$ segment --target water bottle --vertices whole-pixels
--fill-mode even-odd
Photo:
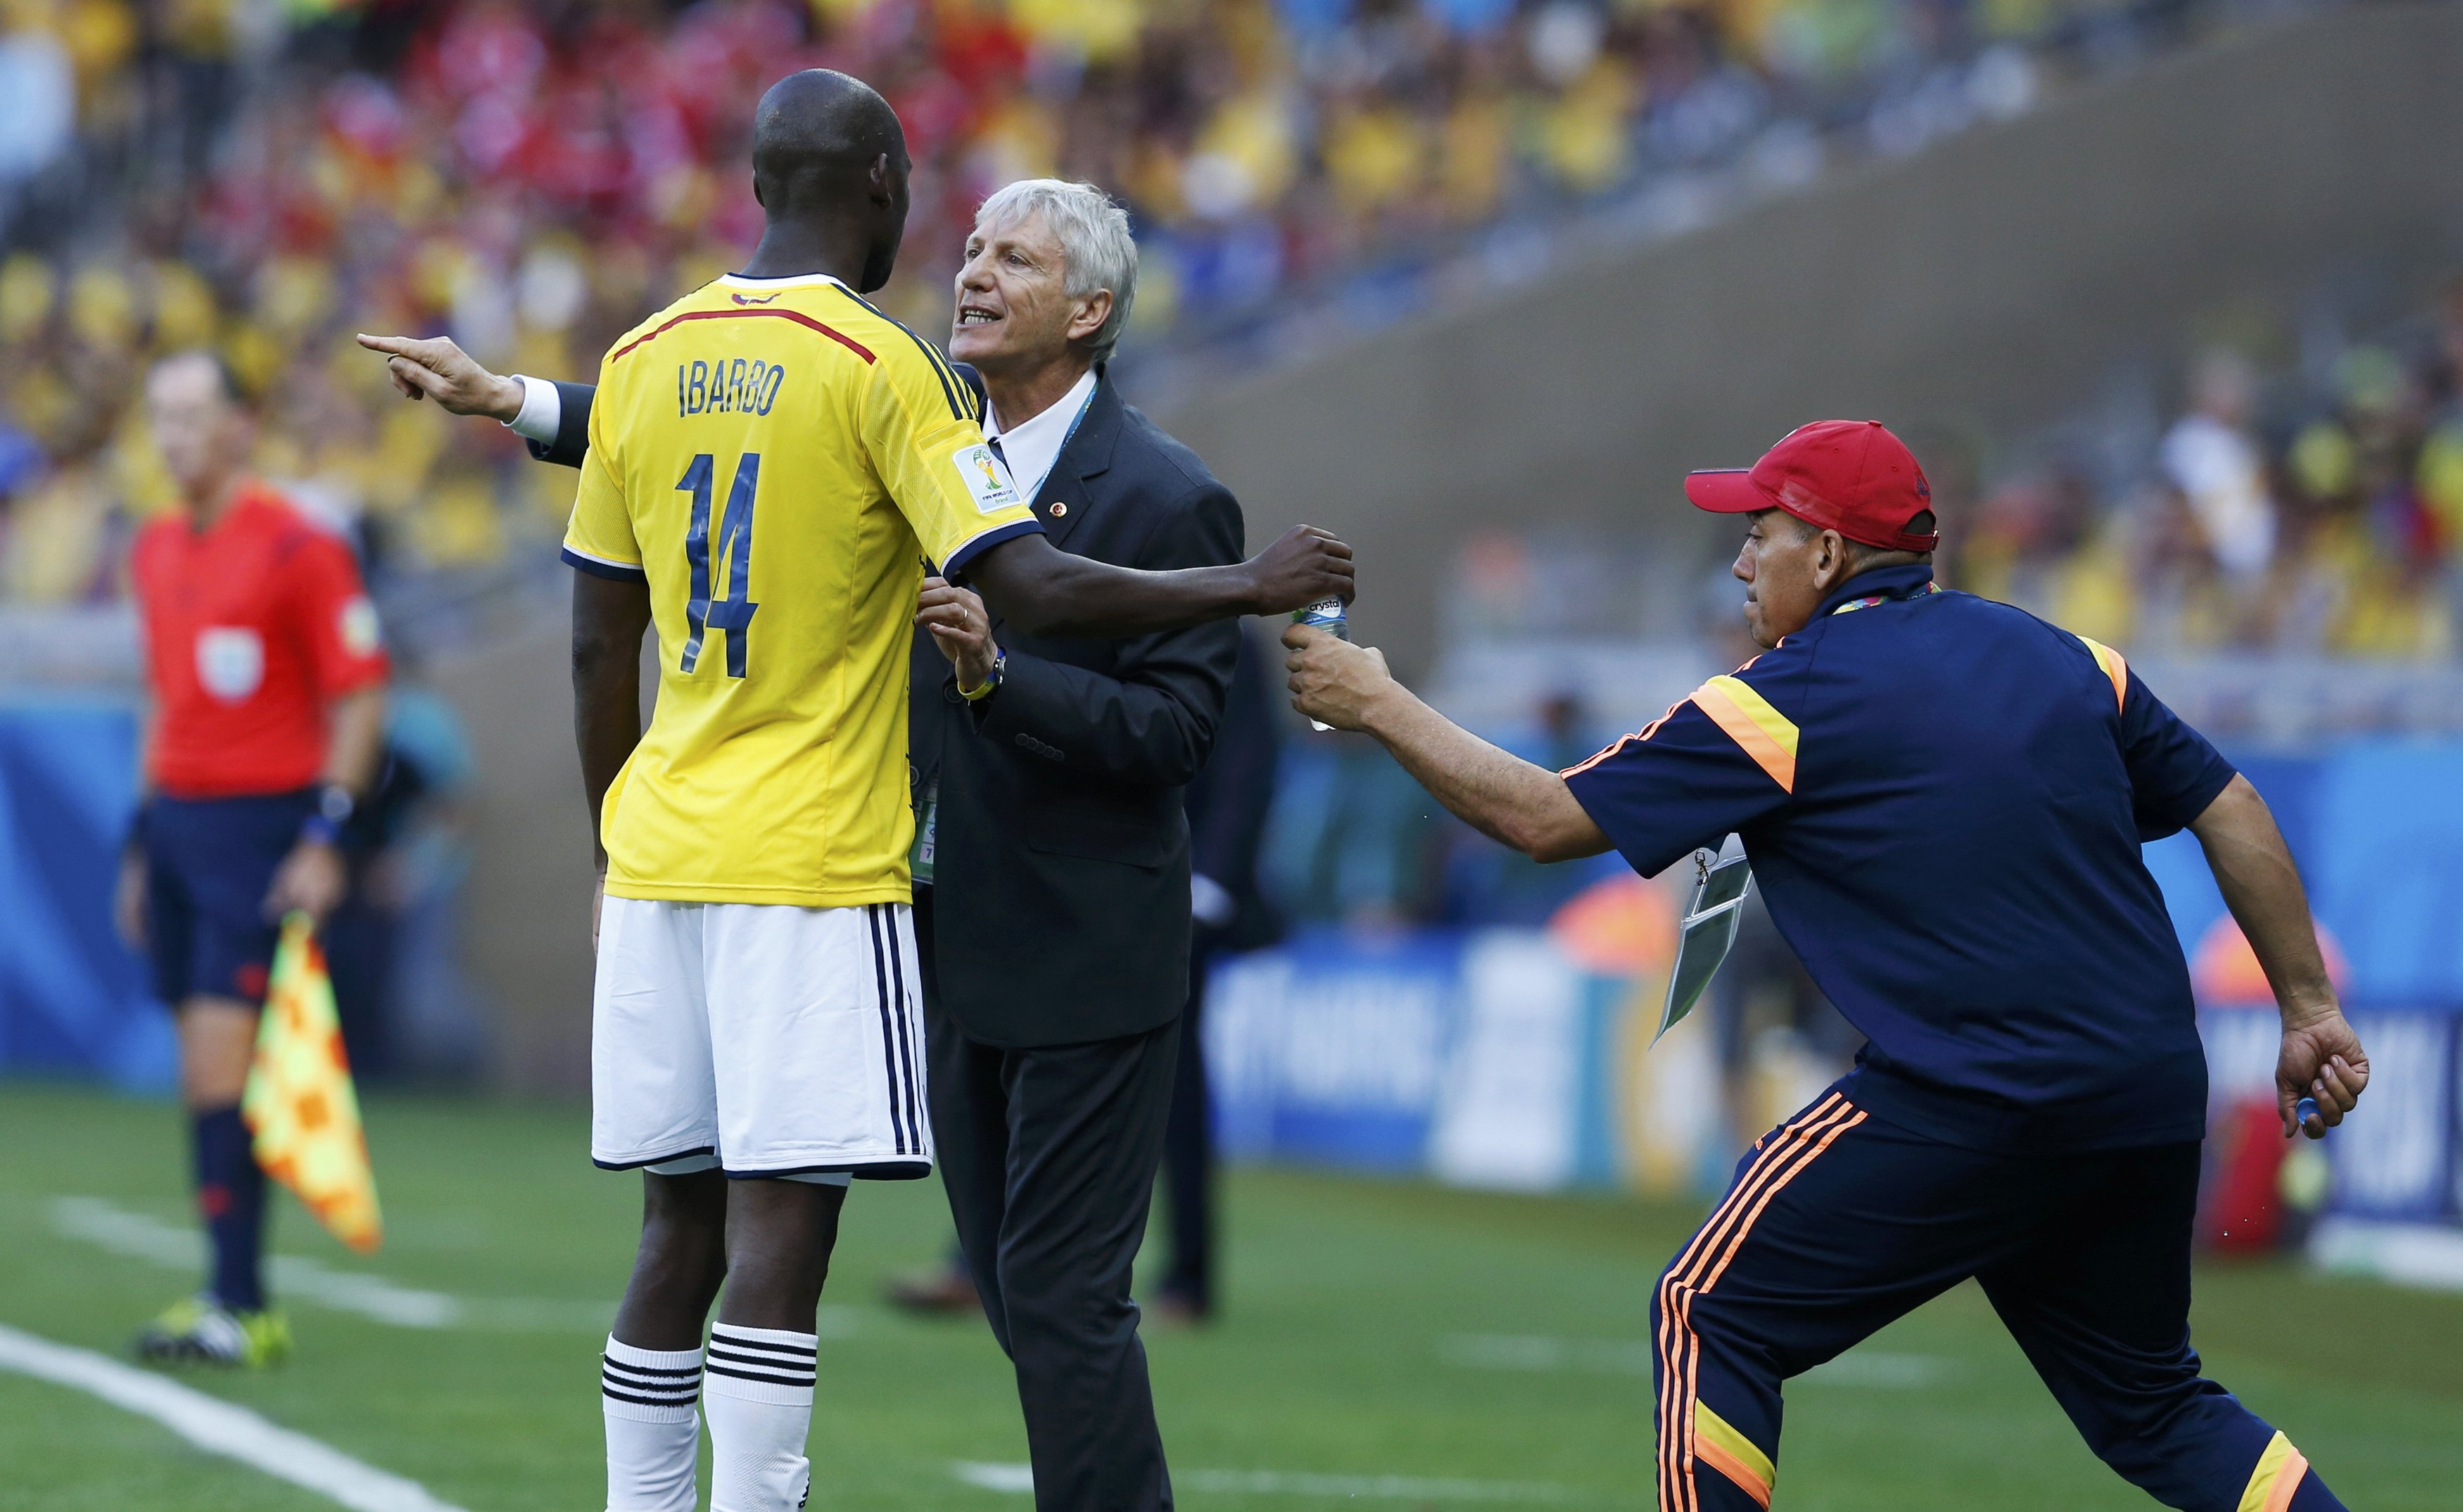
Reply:
[[[1319,600],[1294,611],[1291,616],[1293,622],[1323,631],[1345,642],[1349,641],[1345,602],[1338,596]],[[1332,727],[1312,718],[1311,728],[1319,732],[1329,731]]]

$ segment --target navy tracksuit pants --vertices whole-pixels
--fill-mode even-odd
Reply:
[[[2199,1166],[2197,1144],[2035,1156],[1994,1156],[1942,1143],[1880,1121],[1853,1103],[1841,1085],[1754,1145],[1727,1194],[1661,1278],[1653,1310],[1660,1512],[1741,1512],[1769,1507],[1782,1423],[1781,1382],[1830,1359],[1947,1288],[1973,1276],[2092,1450],[2115,1470],[2167,1505],[2193,1512],[2341,1512],[2342,1506],[2286,1439],[2201,1372],[2189,1338],[2191,1246]]]

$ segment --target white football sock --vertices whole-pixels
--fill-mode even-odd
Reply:
[[[699,1428],[694,1403],[700,1390],[702,1350],[664,1351],[643,1350],[623,1343],[610,1334],[602,1359],[602,1400],[608,1476],[607,1512],[695,1512],[697,1501],[696,1462]]]
[[[804,1504],[811,1472],[806,1455],[817,1370],[816,1334],[719,1324],[711,1328],[704,1376],[705,1405],[713,1447],[711,1512],[794,1512]]]

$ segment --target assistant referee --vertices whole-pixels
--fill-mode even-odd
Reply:
[[[1690,474],[1686,493],[1697,507],[1750,519],[1735,569],[1759,657],[1562,775],[1526,764],[1453,726],[1391,680],[1379,654],[1297,626],[1286,634],[1295,704],[1319,721],[1373,734],[1447,807],[1494,838],[1545,861],[1618,851],[1646,876],[1739,832],[1776,924],[1824,992],[1869,1040],[1856,1069],[1748,1152],[1728,1193],[1661,1278],[1654,1309],[1658,1506],[1665,1512],[1734,1512],[1769,1505],[1780,1446],[1781,1385],[1973,1276],[2096,1454],[2164,1503],[2196,1512],[2321,1512],[2342,1506],[2290,1441],[2202,1374],[2189,1337],[2190,1259],[2207,1083],[2186,963],[2140,844],[2191,829],[2276,992],[2284,1023],[2277,1083],[2287,1138],[2301,1096],[2316,1098],[2313,1138],[2351,1109],[2369,1073],[2321,963],[2300,879],[2264,802],[2208,743],[2163,706],[2116,653],[2009,607],[1934,585],[1929,491],[1914,457],[1878,422],[1824,421],[1795,431],[1749,470]]]
[[[210,1262],[205,1289],[170,1307],[139,1336],[145,1358],[254,1368],[277,1361],[290,1348],[287,1325],[266,1297],[261,1258],[265,1184],[239,1112],[281,917],[295,910],[321,920],[343,897],[348,876],[338,841],[358,797],[370,790],[381,755],[387,657],[351,549],[248,472],[255,419],[227,366],[212,354],[196,350],[167,357],[150,372],[144,391],[149,426],[181,504],[145,525],[131,547],[130,581],[142,619],[151,706],[143,733],[143,796],[122,866],[118,908],[122,934],[151,956],[158,994],[176,1013],[182,1091],[190,1116],[195,1192]]]

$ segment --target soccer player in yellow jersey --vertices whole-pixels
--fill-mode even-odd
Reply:
[[[1030,632],[1122,636],[1293,607],[1350,591],[1349,549],[1304,527],[1248,563],[1160,573],[1119,569],[1054,550],[979,427],[976,401],[937,352],[860,297],[888,278],[906,215],[908,161],[897,118],[875,92],[846,76],[809,70],[772,88],[755,115],[753,179],[768,225],[746,269],[693,292],[627,334],[605,356],[564,555],[573,566],[577,740],[601,846],[602,890],[593,1030],[593,1159],[646,1172],[643,1238],[602,1364],[611,1512],[692,1512],[698,1395],[713,1440],[712,1512],[788,1512],[806,1499],[817,1303],[849,1177],[921,1177],[932,1162],[908,900],[907,672],[911,626],[974,614],[966,595],[923,588],[926,558]],[[655,717],[641,728],[638,681],[642,636],[655,622],[661,669]],[[703,1352],[703,1326],[723,1281],[725,1298]]]

